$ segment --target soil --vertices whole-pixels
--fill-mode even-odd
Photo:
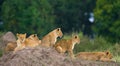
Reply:
[[[71,59],[67,56],[66,55],[62,55],[57,52],[52,48],[46,48],[39,46],[40,47],[30,48],[26,48],[15,53],[11,52],[4,54],[0,59],[0,66],[120,66],[120,63],[116,62],[105,62],[95,61],[91,61],[76,59]]]

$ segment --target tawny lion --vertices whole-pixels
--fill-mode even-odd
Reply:
[[[39,40],[39,37],[38,39],[37,34],[33,34],[31,35],[27,38],[25,40],[21,45],[16,47],[14,51],[15,52],[22,49],[26,47],[32,47],[30,48],[34,47],[39,46],[37,45],[41,44],[41,40]]]
[[[74,57],[73,51],[75,44],[79,44],[80,43],[80,39],[78,35],[74,35],[76,36],[72,36],[72,38],[67,40],[68,39],[63,39],[57,42],[54,46],[55,48],[58,52],[63,54],[63,52],[64,54],[67,50],[71,58],[75,58]]]
[[[56,28],[58,29],[55,29],[42,38],[41,43],[42,46],[48,47],[52,47],[56,42],[57,41],[57,37],[61,37],[60,38],[64,35],[63,34],[60,28]]]
[[[18,39],[17,40],[16,42],[9,42],[5,48],[5,52],[11,51],[15,51],[13,50],[18,46],[20,46],[23,41],[24,43],[24,41],[26,38],[26,33],[24,34],[19,34],[17,33],[16,35]]]
[[[41,40],[39,40],[39,37],[38,39],[37,34],[32,34],[34,35],[31,35],[25,40],[23,44],[25,44],[25,46],[30,47],[35,47],[41,44]]]
[[[76,55],[76,58],[85,59],[83,60],[88,60],[101,61],[113,61],[111,60],[112,58],[112,54],[110,52],[106,51],[107,52],[81,52]]]
[[[26,33],[24,34],[18,34],[17,32],[17,38],[18,38],[16,42],[17,42],[17,46],[19,46],[25,41],[26,37]]]
[[[17,47],[17,43],[15,42],[9,42],[5,48],[5,52],[14,51],[15,48]]]

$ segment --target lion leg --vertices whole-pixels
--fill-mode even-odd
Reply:
[[[75,58],[74,54],[72,50],[70,50],[68,51],[71,58],[74,59],[75,59]]]
[[[111,62],[113,60],[106,58],[100,58],[100,61],[107,62]]]
[[[13,53],[15,53],[17,51],[21,50],[25,48],[25,45],[20,45],[22,46],[18,46],[15,48]]]
[[[62,48],[63,47],[57,46],[56,49],[60,54],[64,54],[64,52]]]

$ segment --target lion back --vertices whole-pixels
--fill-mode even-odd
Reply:
[[[60,39],[63,35],[63,34],[60,28],[56,28],[58,29],[55,29],[49,33],[44,37],[42,38],[41,42],[42,46],[44,46],[48,47],[53,46],[56,42],[58,37],[60,37]]]

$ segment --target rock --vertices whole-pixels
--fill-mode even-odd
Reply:
[[[2,40],[5,41],[10,41],[15,42],[16,40],[15,36],[12,32],[8,32],[2,36]]]

